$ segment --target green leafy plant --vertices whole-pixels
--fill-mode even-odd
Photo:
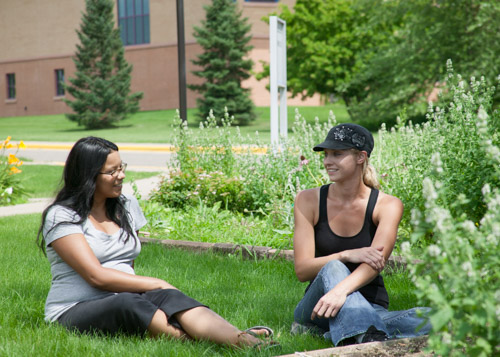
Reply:
[[[399,125],[388,132],[383,128],[379,132],[374,162],[381,172],[383,189],[400,198],[406,207],[402,226],[409,227],[410,213],[413,208],[423,209],[426,198],[422,190],[424,177],[428,177],[434,169],[437,158],[434,153],[439,152],[440,167],[443,172],[443,183],[449,189],[439,197],[443,204],[456,216],[462,213],[466,214],[473,222],[478,223],[488,208],[482,199],[481,189],[487,182],[497,188],[500,184],[500,177],[495,169],[495,162],[489,159],[490,155],[499,156],[495,148],[500,144],[500,113],[492,107],[495,88],[488,86],[483,78],[478,80],[472,77],[468,85],[460,75],[455,75],[450,61],[448,64],[448,96],[452,98],[444,107],[429,107],[427,123],[414,125],[410,122],[405,126],[405,118],[399,120]],[[461,192],[468,199],[457,205],[456,200]]]
[[[169,178],[165,179],[152,199],[170,207],[178,207],[195,206],[201,202],[211,207],[219,201],[222,208],[248,214],[273,215],[275,219],[285,224],[289,231],[291,208],[297,191],[319,185],[326,180],[322,169],[321,156],[312,152],[312,146],[323,140],[327,132],[336,121],[332,114],[327,123],[320,125],[317,119],[314,125],[307,123],[297,110],[293,127],[294,137],[279,148],[270,148],[262,143],[257,135],[252,139],[246,139],[250,144],[237,146],[233,143],[242,142],[238,129],[235,136],[230,130],[232,119],[226,110],[224,117],[218,122],[212,114],[200,126],[201,134],[195,136],[187,125],[177,119],[178,126],[174,126],[178,139],[174,144],[178,148],[176,170],[171,172]]]
[[[409,265],[411,277],[416,286],[416,293],[419,304],[433,307],[430,319],[434,330],[429,337],[429,348],[439,355],[454,356],[487,356],[498,355],[500,350],[500,269],[499,239],[500,235],[500,190],[486,182],[482,189],[483,201],[487,208],[480,222],[473,222],[464,211],[460,214],[455,213],[466,205],[469,199],[465,194],[459,194],[453,204],[445,203],[452,187],[447,184],[439,154],[434,154],[434,173],[423,180],[423,192],[425,200],[424,210],[414,209],[412,213],[415,232],[410,240],[413,244],[417,243],[432,231],[432,244],[417,254],[411,251],[409,241],[403,244],[402,249],[407,258],[416,263]],[[495,155],[488,155],[488,159],[496,166],[496,174],[500,174],[500,160],[498,156],[498,147],[486,144]]]

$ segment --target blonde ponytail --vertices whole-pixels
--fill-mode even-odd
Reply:
[[[378,189],[380,188],[380,184],[378,178],[378,176],[376,170],[369,162],[368,156],[363,165],[363,180],[364,184],[374,189]]]

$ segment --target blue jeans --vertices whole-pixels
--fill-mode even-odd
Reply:
[[[345,303],[335,317],[327,319],[321,318],[311,319],[312,310],[320,298],[333,288],[350,274],[349,269],[341,262],[333,259],[322,268],[304,296],[297,306],[294,313],[294,320],[298,323],[306,325],[313,324],[325,331],[325,338],[329,338],[336,347],[340,341],[366,332],[368,328],[372,325],[379,330],[385,332],[390,338],[398,338],[413,337],[428,334],[431,328],[430,323],[423,317],[419,316],[418,309],[424,315],[430,308],[414,308],[402,311],[390,311],[379,305],[370,303],[357,291],[347,296]]]

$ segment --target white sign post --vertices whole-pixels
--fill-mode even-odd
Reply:
[[[272,146],[276,148],[280,143],[280,137],[286,140],[288,127],[287,122],[287,83],[286,54],[286,22],[276,16],[270,16],[270,107],[270,119],[271,141]]]

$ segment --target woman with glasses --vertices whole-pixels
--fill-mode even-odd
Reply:
[[[262,325],[242,331],[233,326],[206,306],[187,296],[166,281],[152,277],[135,275],[133,263],[142,248],[136,232],[147,223],[135,197],[121,194],[127,164],[122,162],[116,145],[104,139],[93,137],[79,139],[70,152],[63,173],[64,184],[53,202],[43,213],[41,226],[38,233],[38,242],[51,264],[52,282],[45,306],[45,320],[51,322],[56,322],[70,329],[86,333],[100,332],[106,334],[125,333],[209,340],[216,343],[237,346],[269,346],[275,343],[265,338],[272,336],[272,330]]]

